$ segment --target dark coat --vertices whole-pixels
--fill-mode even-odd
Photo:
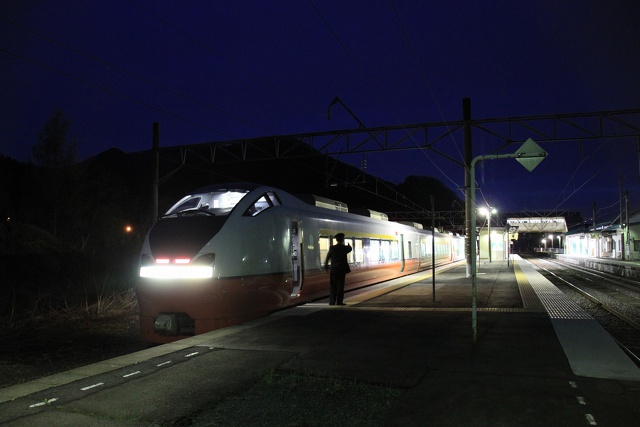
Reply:
[[[343,245],[339,243],[330,247],[325,260],[325,269],[329,269],[329,261],[331,261],[330,267],[332,272],[337,272],[347,273],[351,272],[347,258],[347,254],[352,251],[352,247]]]

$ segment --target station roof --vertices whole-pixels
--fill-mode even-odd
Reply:
[[[510,227],[518,227],[517,232],[521,233],[525,232],[540,233],[565,233],[568,231],[564,217],[532,217],[528,218],[508,218],[507,222]]]

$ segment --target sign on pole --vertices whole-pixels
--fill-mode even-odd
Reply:
[[[537,167],[538,164],[543,160],[547,153],[536,143],[531,139],[531,138],[527,139],[515,153],[517,155],[522,155],[534,153],[540,153],[540,157],[516,157],[516,160],[526,168],[530,172]]]

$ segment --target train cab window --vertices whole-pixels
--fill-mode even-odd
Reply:
[[[235,205],[246,195],[248,191],[234,190],[225,190],[202,193],[192,194],[184,197],[168,210],[165,215],[171,215],[183,213],[196,213],[200,211],[205,211],[210,214],[218,216],[224,216],[228,215]]]
[[[267,209],[274,206],[280,205],[280,202],[277,196],[272,192],[267,192],[257,199],[243,214],[243,216],[255,216]]]
[[[170,210],[174,212],[179,212],[187,210],[194,209],[198,207],[200,203],[201,197],[197,196],[195,197],[191,197],[186,200],[182,201],[178,204],[179,205]]]
[[[266,197],[271,201],[271,205],[274,206],[278,206],[281,204],[280,200],[275,192],[270,191],[266,193],[265,192]]]

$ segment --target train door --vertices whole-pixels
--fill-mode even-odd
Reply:
[[[303,277],[303,265],[301,245],[301,235],[302,233],[300,221],[292,220],[290,230],[290,251],[292,271],[292,277],[293,287],[291,297],[294,298],[298,297],[302,288]]]

